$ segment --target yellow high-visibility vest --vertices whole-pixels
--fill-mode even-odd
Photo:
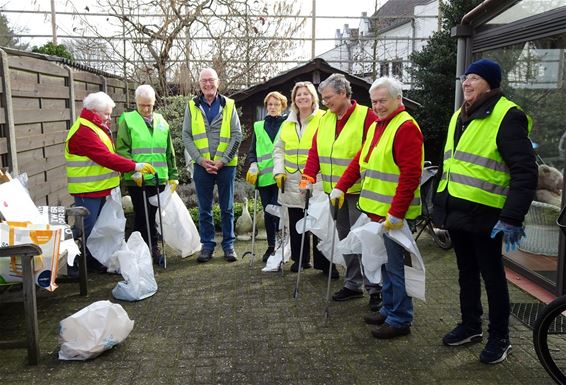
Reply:
[[[301,137],[298,136],[298,128],[296,122],[288,121],[282,123],[280,136],[285,145],[285,156],[284,161],[286,171],[291,174],[299,171],[303,173],[309,151],[312,145],[312,141],[319,125],[320,119],[326,112],[322,110],[318,110],[308,123],[303,132]]]

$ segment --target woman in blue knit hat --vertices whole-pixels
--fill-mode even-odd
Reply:
[[[496,364],[505,360],[511,349],[509,334],[510,302],[502,255],[503,244],[507,252],[515,250],[524,234],[522,222],[534,196],[537,184],[537,167],[529,135],[532,125],[531,121],[518,105],[506,98],[500,89],[501,67],[492,60],[483,59],[472,63],[461,77],[464,103],[453,115],[449,125],[444,152],[443,170],[435,199],[434,221],[437,225],[448,230],[453,241],[459,273],[461,322],[442,339],[446,346],[455,346],[482,340],[481,274],[487,293],[489,318],[487,343],[479,358],[482,363]]]

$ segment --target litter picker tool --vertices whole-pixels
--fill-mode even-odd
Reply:
[[[161,250],[163,262],[163,268],[167,268],[167,262],[164,242],[163,223],[162,211],[160,201],[159,180],[157,171],[154,175],[155,179],[155,185],[157,198],[159,217],[160,221],[161,245]],[[161,265],[161,261],[162,260],[158,261],[159,265]]]
[[[242,259],[246,257],[249,253],[250,257],[249,268],[252,268],[254,264],[255,260],[255,246],[256,228],[257,208],[258,192],[257,187],[255,187],[254,192],[254,205],[252,223],[252,250],[248,251],[243,254]]]
[[[306,226],[307,222],[308,208],[310,196],[310,190],[307,188],[305,196],[305,202],[303,222],[303,230],[301,238],[301,243],[300,254],[298,263],[297,278],[295,287],[293,295],[293,298],[296,299],[299,297],[299,290],[300,278],[302,267],[302,263],[304,251],[304,246],[306,234]]]
[[[152,251],[152,244],[149,220],[147,196],[146,192],[145,179],[142,173],[142,183],[141,185],[142,189],[142,193],[144,208],[146,227],[147,233],[148,247],[149,245],[150,254]]]
[[[335,199],[335,204],[332,204],[332,201],[330,201],[331,211],[332,216],[334,225],[333,228],[331,249],[330,262],[328,273],[327,283],[326,302],[324,314],[324,324],[326,325],[330,316],[329,312],[330,300],[330,291],[331,281],[332,267],[334,262],[335,244],[335,240],[337,229],[338,201],[337,203]]]

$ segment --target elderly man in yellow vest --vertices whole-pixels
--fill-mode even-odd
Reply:
[[[66,139],[65,146],[66,169],[69,193],[73,195],[76,205],[86,207],[91,214],[84,220],[85,239],[87,240],[110,191],[121,183],[119,173],[136,172],[151,174],[156,172],[151,164],[143,162],[135,162],[116,154],[112,137],[112,133],[109,128],[111,114],[115,104],[111,98],[103,92],[90,93],[85,98],[80,116],[70,129]],[[107,269],[88,253],[87,258],[87,264],[90,270],[103,272]],[[70,275],[78,274],[78,268],[73,266],[69,270]]]
[[[381,77],[372,84],[369,91],[373,109],[379,119],[371,126],[362,149],[354,158],[330,195],[331,202],[340,206],[344,200],[345,192],[361,178],[361,190],[358,206],[372,221],[383,222],[386,232],[383,237],[387,255],[387,262],[381,269],[383,281],[383,306],[379,312],[365,317],[367,323],[379,326],[371,332],[377,339],[389,339],[409,334],[413,316],[413,307],[412,300],[407,294],[405,284],[404,261],[404,248],[390,238],[388,231],[392,229],[400,229],[403,225],[403,219],[415,219],[421,212],[420,192],[419,188],[424,158],[422,133],[414,118],[406,111],[402,101],[402,85],[398,80],[388,77]]]
[[[242,138],[241,127],[234,100],[218,93],[219,81],[216,71],[211,68],[205,68],[200,73],[199,77],[200,93],[188,102],[185,112],[182,136],[187,151],[195,164],[193,178],[196,190],[199,210],[199,227],[202,249],[197,261],[202,263],[207,262],[212,258],[216,243],[214,239],[215,232],[212,214],[213,195],[214,185],[218,186],[218,196],[221,215],[221,225],[223,238],[221,246],[224,252],[224,259],[229,262],[235,262],[237,258],[234,249],[234,220],[233,203],[235,174],[238,159],[237,154]]]
[[[313,139],[313,144],[309,152],[301,183],[302,188],[314,182],[319,170],[322,177],[324,193],[330,194],[336,183],[354,157],[360,150],[366,137],[367,131],[377,117],[373,111],[351,99],[352,91],[350,83],[343,74],[333,74],[319,84],[318,88],[323,102],[328,108],[327,112],[320,118],[318,130]],[[381,287],[376,283],[372,283],[364,279],[360,266],[360,254],[350,254],[344,256],[347,265],[344,283],[344,287],[333,295],[333,301],[344,301],[364,297],[362,288],[364,284],[370,295],[370,309],[378,310],[381,303]],[[343,207],[338,210],[337,231],[340,240],[346,238],[352,226],[360,215],[360,211],[356,208],[362,184],[358,181],[348,189]]]
[[[518,105],[504,97],[500,88],[501,78],[501,68],[495,61],[482,59],[471,64],[461,78],[464,98],[464,105],[454,113],[449,125],[444,152],[443,171],[434,203],[434,220],[437,225],[448,229],[453,242],[459,273],[461,323],[443,337],[443,343],[448,346],[456,346],[482,339],[481,275],[485,284],[489,308],[489,339],[479,358],[482,363],[495,364],[505,360],[511,349],[509,334],[510,303],[502,253],[502,241],[506,244],[507,252],[515,248],[524,234],[522,223],[534,196],[537,184],[537,167],[529,135],[531,128],[531,120]]]
[[[143,179],[137,178],[134,173],[124,173],[124,180],[130,194],[135,213],[134,226],[134,231],[139,231],[147,244],[152,246],[152,257],[155,263],[161,265],[163,264],[163,257],[158,245],[158,237],[155,220],[156,206],[149,204],[149,197],[156,195],[157,190],[163,191],[168,182],[174,192],[178,184],[178,173],[176,165],[175,154],[168,124],[160,114],[153,111],[156,98],[154,89],[149,85],[141,85],[135,90],[136,111],[124,112],[119,119],[119,128],[117,136],[117,153],[138,162],[146,162],[153,165],[159,179],[157,182],[154,175],[147,175]],[[146,186],[152,186],[146,192],[146,200],[145,205],[143,190]],[[146,223],[145,210],[147,204],[149,224]],[[147,232],[148,224],[150,233],[149,240]]]

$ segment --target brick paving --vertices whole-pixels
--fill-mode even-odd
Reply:
[[[410,336],[388,341],[378,341],[372,337],[362,318],[368,310],[368,297],[341,303],[331,303],[329,324],[324,326],[326,279],[320,272],[310,269],[302,275],[299,299],[292,299],[296,275],[289,272],[289,263],[283,275],[261,272],[262,263],[258,259],[251,270],[246,260],[228,265],[219,254],[208,264],[197,264],[195,256],[184,259],[170,257],[167,271],[159,269],[157,276],[159,290],[153,297],[136,303],[120,302],[135,323],[132,333],[122,344],[86,363],[58,361],[58,321],[97,300],[113,299],[110,292],[121,277],[114,275],[90,275],[89,280],[89,297],[79,297],[77,285],[63,284],[54,293],[40,292],[38,300],[41,346],[40,364],[36,367],[27,366],[26,350],[7,350],[0,353],[0,384],[200,384],[258,385],[387,384],[548,384],[552,383],[538,362],[532,344],[532,331],[512,317],[511,322],[512,354],[506,362],[491,367],[478,362],[482,344],[451,348],[442,345],[440,338],[458,322],[458,297],[457,274],[453,252],[440,250],[427,238],[418,241],[427,267],[427,303],[415,300],[415,319]],[[0,304],[0,329],[3,336],[16,335],[24,322],[20,307],[14,304]],[[512,302],[536,302],[531,296],[510,285]],[[249,242],[238,242],[236,250],[240,256],[251,247]],[[332,283],[333,292],[341,287],[343,269],[341,279]],[[265,244],[259,242],[258,254],[262,254]]]

